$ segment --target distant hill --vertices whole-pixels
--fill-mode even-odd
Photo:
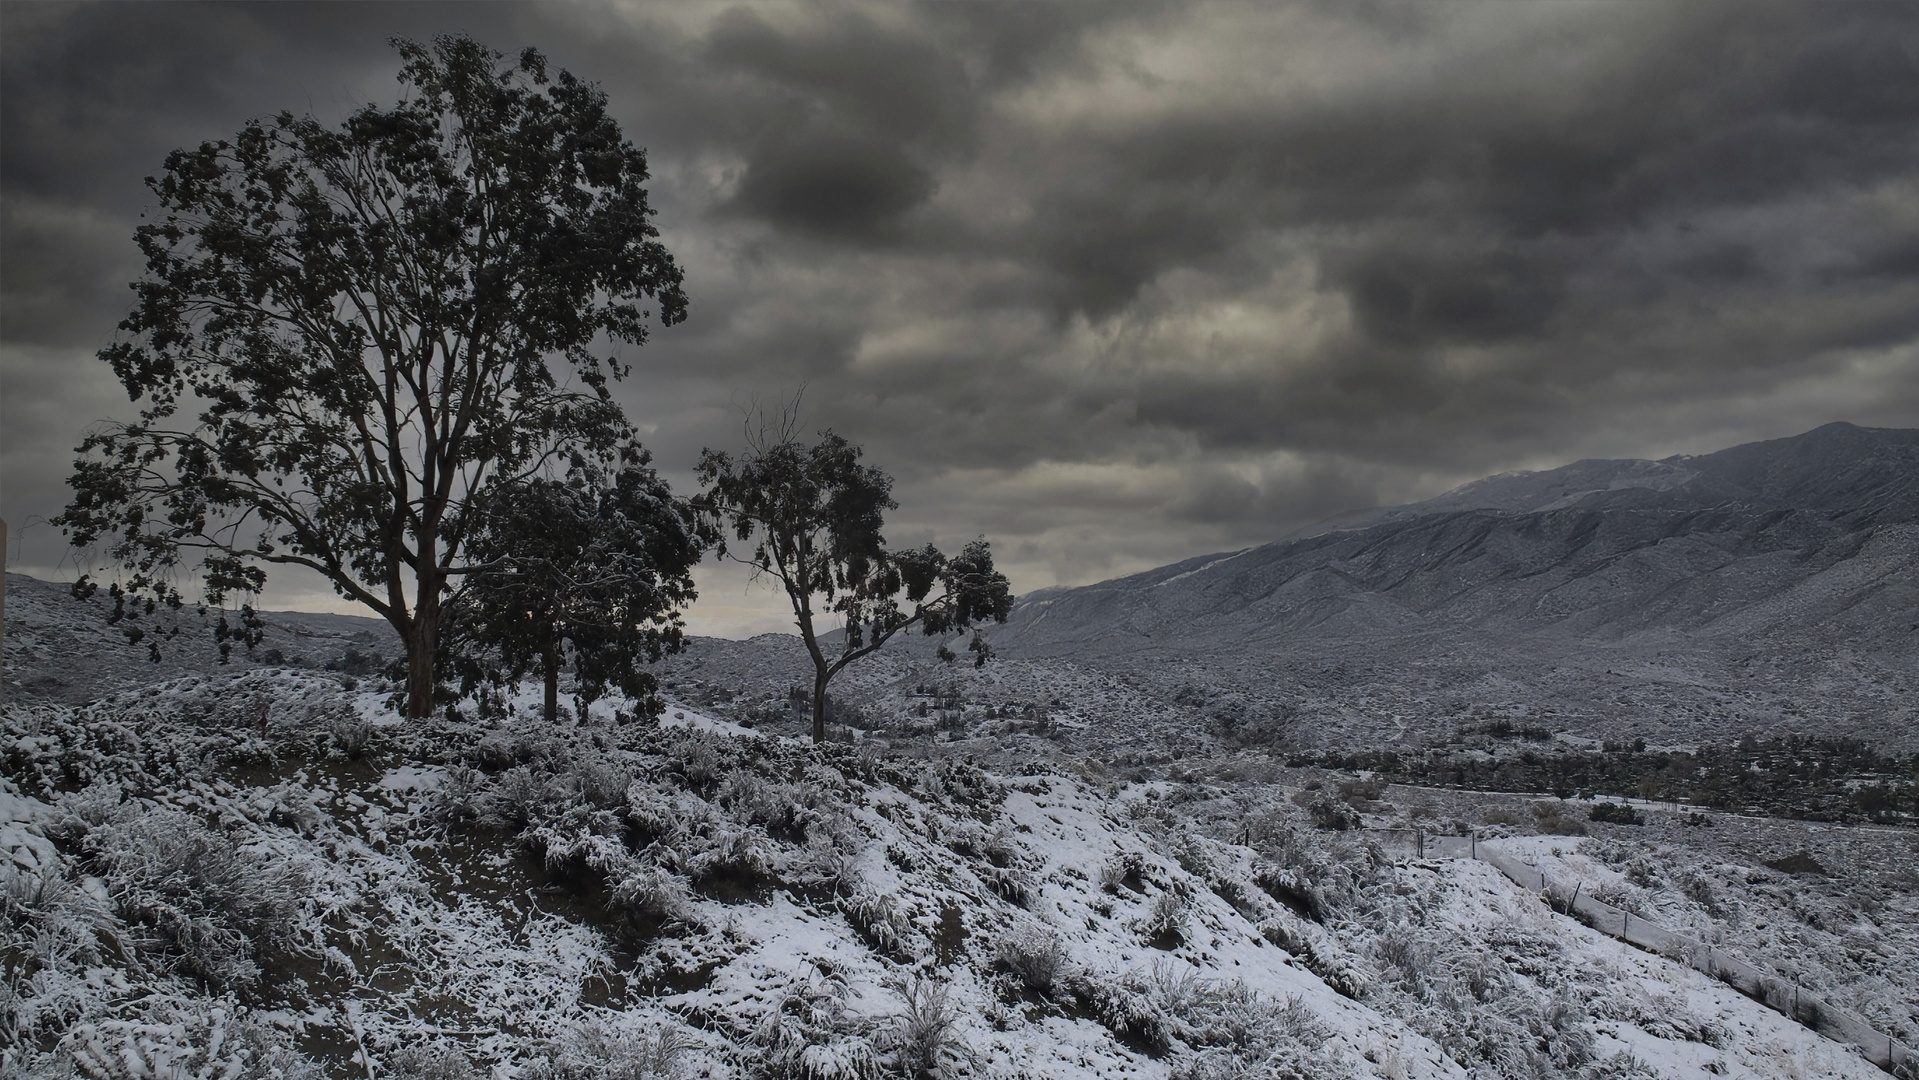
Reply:
[[[8,700],[41,700],[82,703],[119,691],[189,675],[278,666],[338,671],[345,675],[371,674],[400,653],[400,643],[389,625],[375,618],[298,612],[263,612],[267,637],[252,654],[235,647],[227,664],[221,665],[212,630],[219,613],[202,616],[192,607],[158,623],[163,630],[178,629],[178,634],[166,640],[159,662],[150,662],[148,648],[130,644],[120,629],[105,622],[111,606],[100,597],[85,601],[73,599],[68,585],[11,573],[6,575],[5,681]]]
[[[1559,469],[1486,478],[1424,503],[1350,516],[1317,533],[1240,551],[1202,557],[1117,580],[1027,598],[993,640],[1003,655],[1142,667],[1200,664],[1206,682],[1280,696],[1338,664],[1348,699],[1371,687],[1405,716],[1427,719],[1499,695],[1580,716],[1585,726],[1691,738],[1716,731],[1800,727],[1827,733],[1910,739],[1919,659],[1919,432],[1832,424],[1799,436],[1662,461],[1581,461]],[[1488,689],[1512,681],[1529,691]]]

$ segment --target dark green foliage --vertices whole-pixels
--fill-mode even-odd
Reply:
[[[741,458],[710,450],[703,452],[698,471],[704,492],[700,500],[714,523],[751,548],[748,556],[731,555],[722,536],[719,550],[775,578],[788,596],[816,671],[813,692],[813,740],[826,739],[826,685],[844,667],[875,651],[896,634],[916,625],[928,637],[962,633],[988,621],[1005,623],[1013,602],[1007,579],[995,569],[987,541],[976,538],[950,559],[931,545],[897,552],[887,550],[882,532],[884,512],[898,506],[891,496],[892,479],[876,468],[860,464],[861,449],[828,430],[810,447],[795,439],[790,411],[775,431],[759,433]],[[830,655],[815,629],[815,603],[840,618],[844,637],[837,655]],[[991,648],[976,631],[971,646],[978,667],[991,656]],[[941,646],[943,659],[953,655]]]
[[[616,685],[648,716],[660,712],[656,678],[642,666],[682,647],[679,609],[695,599],[691,570],[706,545],[691,509],[673,497],[663,481],[637,457],[602,484],[581,476],[569,482],[540,479],[504,488],[488,503],[469,555],[483,569],[471,575],[448,607],[449,639],[441,653],[467,684],[513,682],[537,671],[545,685],[545,719],[555,720],[560,664],[570,657],[582,703],[591,702]]]
[[[1770,868],[1784,873],[1796,875],[1815,875],[1824,876],[1828,874],[1828,870],[1807,852],[1801,851],[1779,859],[1765,861],[1764,865]]]
[[[645,153],[624,140],[601,91],[525,50],[515,65],[466,36],[443,36],[429,46],[396,40],[406,98],[390,108],[363,106],[336,129],[287,113],[248,122],[235,137],[172,152],[152,187],[158,218],[135,232],[147,266],[120,339],[99,354],[142,408],[138,421],[106,425],[87,436],[72,481],[74,500],[57,520],[78,547],[100,545],[127,576],[113,587],[117,610],[137,614],[182,601],[177,575],[200,575],[209,603],[260,589],[268,566],[305,566],[387,620],[406,643],[409,715],[432,709],[433,661],[448,582],[473,569],[465,551],[488,492],[619,447],[631,431],[607,387],[627,366],[591,350],[597,339],[643,343],[653,297],[665,325],[685,318],[681,274],[651,224]],[[257,642],[258,626],[248,618],[222,636]]]
[[[1388,781],[1474,790],[1520,792],[1595,792],[1688,803],[1699,806],[1824,821],[1870,820],[1891,823],[1919,818],[1919,755],[1903,758],[1884,754],[1855,740],[1786,736],[1678,751],[1650,751],[1622,746],[1606,752],[1528,750],[1512,756],[1490,756],[1437,749],[1296,757],[1288,763],[1370,771]]]
[[[1639,811],[1626,803],[1599,802],[1593,806],[1589,816],[1591,821],[1628,825],[1642,825],[1645,821]]]

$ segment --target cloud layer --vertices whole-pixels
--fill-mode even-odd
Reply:
[[[288,108],[327,117],[395,95],[389,37],[465,30],[507,52],[528,44],[605,87],[630,136],[651,151],[664,237],[687,268],[693,318],[653,338],[622,394],[665,465],[684,479],[700,448],[738,442],[741,404],[805,391],[811,421],[851,436],[900,480],[896,542],[992,537],[1021,589],[1084,581],[1271,538],[1340,510],[1421,497],[1488,472],[1596,456],[1661,456],[1802,431],[1828,421],[1919,426],[1919,13],[1906,6],[1492,4],[1119,5],[6,5],[0,49],[0,374],[6,393],[0,509],[11,523],[59,511],[69,449],[86,423],[129,410],[93,351],[110,339],[138,267],[128,238],[147,199],[140,183],[170,148],[230,133],[248,116]],[[773,625],[719,575],[701,629],[737,631]],[[44,572],[61,550],[43,527],[19,554]]]

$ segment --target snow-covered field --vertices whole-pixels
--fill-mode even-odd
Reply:
[[[552,729],[524,708],[402,725],[386,714],[380,693],[326,674],[269,669],[179,680],[91,705],[8,705],[0,738],[5,980],[0,989],[0,1037],[7,1075],[130,1077],[848,1077],[898,1075],[1005,1077],[1859,1077],[1883,1075],[1852,1052],[1679,964],[1594,933],[1474,860],[1394,859],[1360,832],[1325,830],[1327,796],[1254,775],[1230,781],[1125,780],[1086,755],[979,755],[929,739],[818,746],[748,728],[681,698],[660,722],[619,722],[610,707]],[[1820,889],[1737,860],[1687,867],[1690,849],[1607,835],[1502,840],[1600,882],[1673,922],[1759,952],[1796,943],[1774,960],[1884,1006],[1885,1024],[1913,1024],[1914,879],[1910,873]]]

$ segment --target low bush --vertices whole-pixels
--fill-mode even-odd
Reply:
[[[845,1006],[845,983],[830,976],[810,974],[768,994],[772,1007],[738,1032],[738,1055],[744,1073],[759,1080],[877,1080],[882,1074],[885,1063],[868,1030]]]
[[[284,1035],[272,1026],[252,1020],[230,997],[208,1001],[147,1000],[137,1013],[112,1019],[75,1023],[50,1054],[40,1055],[28,1075],[77,1076],[92,1080],[152,1080],[156,1078],[257,1077],[278,1080],[328,1080],[321,1065],[289,1046]]]
[[[1066,966],[1067,956],[1058,934],[1046,927],[1036,924],[1029,924],[1001,939],[995,950],[995,960],[1016,978],[1025,990],[1043,996],[1050,995]]]
[[[1192,998],[1183,1013],[1181,1040],[1196,1051],[1173,1064],[1168,1080],[1347,1080],[1355,1075],[1352,1068],[1326,1049],[1333,1032],[1296,996],[1280,1002],[1260,996],[1238,981],[1208,988]]]
[[[549,1043],[546,1054],[523,1069],[520,1074],[528,1080],[677,1080],[684,1057],[699,1045],[677,1028],[665,1024],[641,1030],[613,1028],[600,1023],[589,1023],[575,1027]]]
[[[1163,943],[1183,940],[1188,930],[1191,902],[1186,896],[1174,890],[1163,890],[1154,897],[1145,916],[1137,924],[1138,929],[1150,942]]]
[[[911,919],[898,909],[891,896],[871,891],[862,884],[838,901],[839,908],[860,938],[876,952],[900,963],[912,963],[927,951],[927,943]]]
[[[1125,852],[1102,864],[1099,875],[1100,888],[1106,893],[1115,894],[1124,886],[1138,892],[1144,889],[1146,868],[1144,856],[1136,851]]]
[[[1644,818],[1636,808],[1624,803],[1598,802],[1592,808],[1588,817],[1593,821],[1623,825],[1644,825]]]
[[[456,1047],[444,1042],[429,1042],[406,1047],[388,1054],[385,1060],[383,1074],[391,1080],[481,1080],[481,1074],[466,1055]]]
[[[272,855],[245,850],[184,812],[156,809],[127,820],[90,829],[81,843],[90,867],[104,880],[107,890],[132,930],[147,932],[144,944],[216,988],[245,987],[259,980],[259,955],[301,951],[300,901],[307,891],[307,878],[296,865]]]
[[[910,973],[888,984],[902,999],[902,1009],[882,1030],[877,1041],[890,1055],[897,1074],[912,1080],[942,1075],[946,1064],[970,1061],[971,1056],[958,1034],[958,1010],[951,1001],[947,984]]]

